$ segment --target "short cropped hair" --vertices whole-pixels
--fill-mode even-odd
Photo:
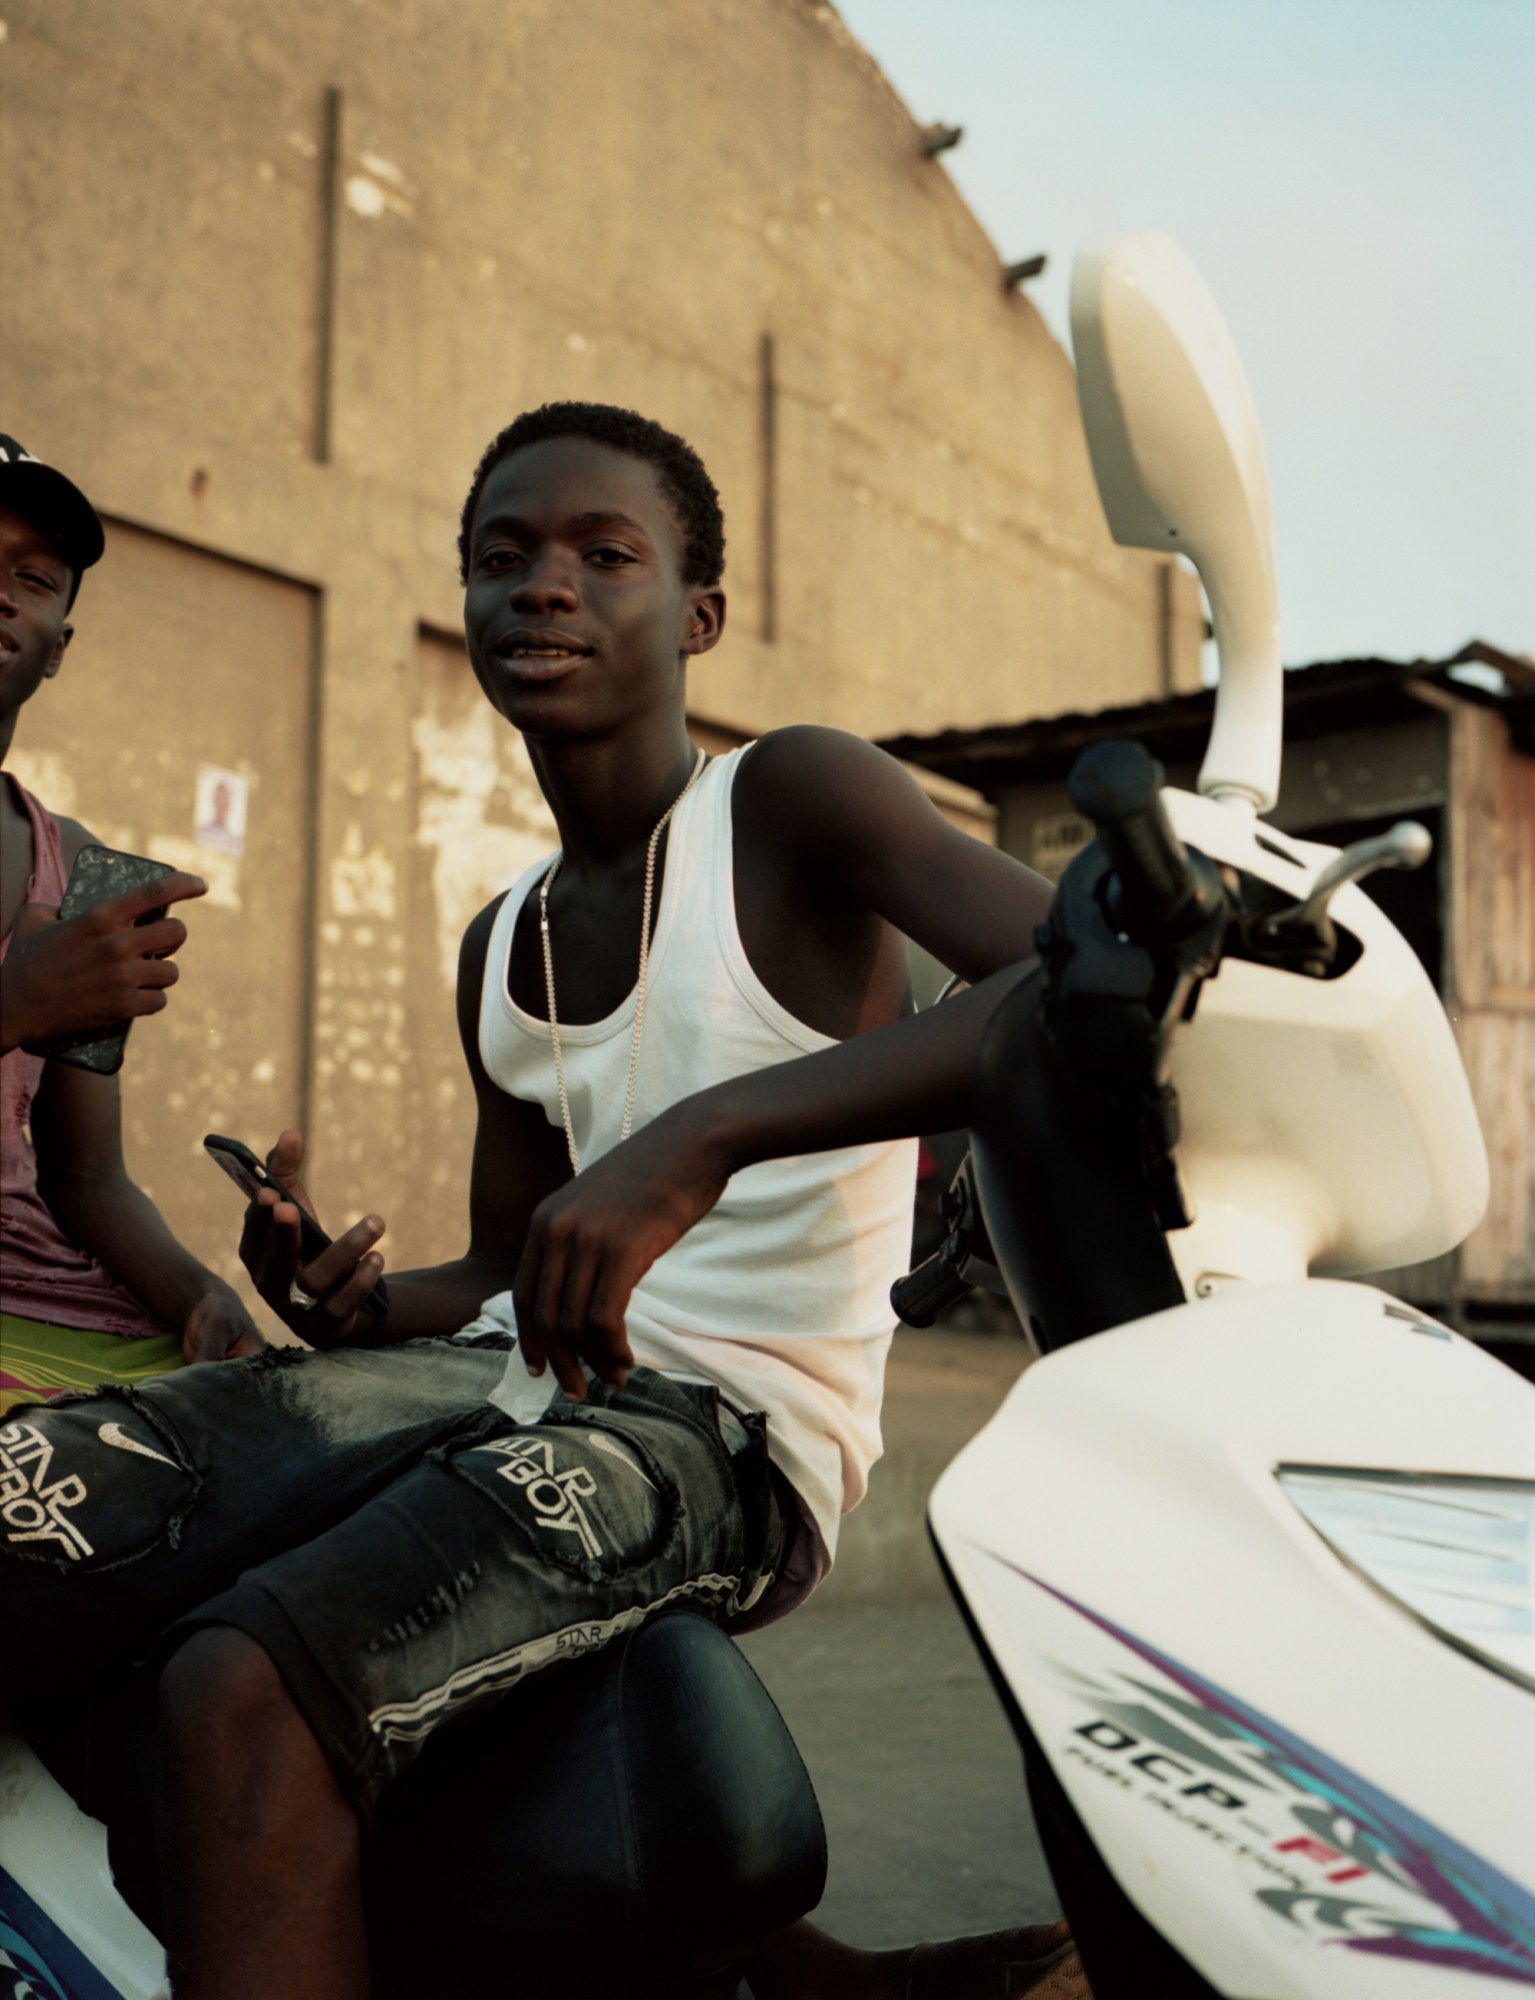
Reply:
[[[674,511],[682,538],[682,581],[711,588],[722,578],[725,552],[724,520],[718,493],[698,453],[680,437],[634,411],[611,405],[578,401],[558,401],[522,413],[490,442],[481,458],[463,506],[458,541],[461,581],[467,581],[472,523],[485,483],[496,466],[511,453],[536,443],[563,437],[584,438],[646,461],[654,467],[663,492]]]

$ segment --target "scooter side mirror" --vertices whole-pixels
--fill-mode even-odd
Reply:
[[[1122,544],[1189,556],[1209,598],[1220,665],[1213,730],[1199,779],[1200,792],[1267,810],[1277,798],[1282,734],[1282,667],[1268,477],[1258,418],[1234,342],[1208,290],[1185,253],[1164,233],[1097,238],[1080,250],[1072,273],[1071,322],[1079,395],[1094,473],[1113,538]]]

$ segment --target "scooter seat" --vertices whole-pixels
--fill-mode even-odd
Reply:
[[[747,1660],[721,1630],[695,1615],[671,1614],[650,1621],[590,1657],[538,1675],[483,1714],[440,1731],[385,1796],[364,1853],[374,1991],[383,2000],[518,1995],[709,1995],[734,1992],[737,1970],[759,1940],[815,1907],[825,1882],[825,1839],[813,1788],[787,1728]],[[87,1809],[107,1821],[113,1875],[126,1899],[152,1930],[159,1922],[150,1807],[154,1750],[152,1710],[147,1699],[95,1713],[86,1768],[56,1769]]]

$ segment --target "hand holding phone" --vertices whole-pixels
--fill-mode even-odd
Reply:
[[[0,1026],[0,1049],[23,1046],[32,1052],[111,1075],[120,1067],[131,1019],[163,1009],[179,971],[168,959],[187,938],[184,924],[166,914],[170,903],[205,894],[206,882],[152,859],[87,845],[78,853],[64,897],[56,911],[47,905],[25,905],[16,919],[3,969],[4,1019]]]
[[[239,1141],[211,1133],[205,1137],[204,1148],[250,1200],[239,1252],[263,1299],[297,1335],[316,1347],[378,1337],[388,1313],[388,1291],[380,1275],[384,1261],[373,1247],[385,1231],[381,1218],[366,1216],[333,1242],[321,1227],[299,1177],[304,1148],[301,1134],[285,1130],[265,1162]]]

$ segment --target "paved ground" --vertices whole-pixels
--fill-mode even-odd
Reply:
[[[954,1456],[992,1417],[1029,1361],[1030,1351],[1021,1338],[948,1329],[923,1332],[898,1327],[891,1347],[881,1419],[886,1452],[873,1469],[867,1499],[843,1521],[835,1568],[814,1604],[895,1605],[921,1600],[948,1606],[948,1593],[929,1548],[925,1525],[926,1505],[935,1481]]]
[[[946,1603],[917,1601],[898,1606],[836,1604],[829,1600],[741,1643],[787,1719],[814,1781],[827,1825],[830,1862],[828,1887],[816,1920],[851,1944],[882,1946],[1044,1920],[1060,1913],[1029,1818],[1020,1759],[1010,1730],[958,1619]]]

